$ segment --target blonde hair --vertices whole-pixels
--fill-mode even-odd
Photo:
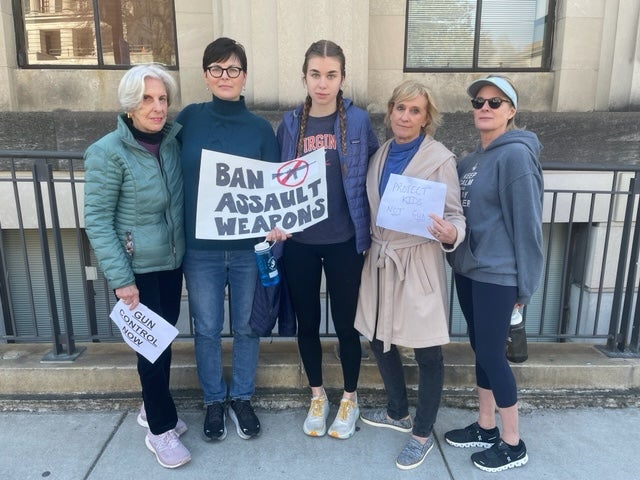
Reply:
[[[511,118],[507,121],[506,131],[517,129],[520,128],[516,125],[515,118],[517,113],[517,109],[512,103],[512,108],[516,109],[516,114]],[[506,76],[498,75],[491,75],[491,77],[496,77],[501,78],[507,82],[511,87],[514,91],[516,95],[516,99],[519,99],[519,94],[512,80]]]
[[[442,121],[440,112],[434,102],[431,94],[424,84],[418,82],[413,80],[406,80],[397,86],[394,90],[388,102],[386,115],[384,121],[385,125],[390,129],[390,116],[396,104],[405,100],[412,99],[418,96],[423,96],[426,100],[427,122],[424,127],[421,127],[421,133],[433,136],[438,126],[440,126]]]

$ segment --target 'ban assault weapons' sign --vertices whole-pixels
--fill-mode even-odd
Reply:
[[[284,163],[274,163],[250,159],[207,150],[202,151],[196,215],[196,239],[224,240],[263,237],[276,226],[290,233],[302,230],[328,217],[326,177],[325,150],[319,149],[304,156]]]

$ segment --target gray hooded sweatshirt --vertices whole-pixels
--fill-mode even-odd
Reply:
[[[483,150],[481,147],[461,160],[458,165],[463,210],[466,218],[466,239],[456,250],[448,255],[450,264],[456,273],[477,281],[518,288],[517,303],[527,304],[538,286],[543,268],[542,223],[543,177],[539,157],[542,146],[534,133],[522,130],[510,130],[496,139]]]

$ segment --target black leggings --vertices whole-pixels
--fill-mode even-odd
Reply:
[[[456,288],[460,305],[468,326],[470,341],[476,357],[476,382],[479,387],[492,391],[498,408],[506,408],[512,406],[517,402],[517,389],[515,379],[510,366],[506,357],[506,343],[510,321],[510,317],[517,298],[517,287],[499,285],[475,281],[461,275],[455,274],[455,280]]]
[[[137,367],[142,388],[142,393],[149,426],[152,433],[156,435],[163,433],[175,427],[177,420],[177,411],[170,390],[170,370],[172,355],[170,344],[153,364],[143,356],[137,353]],[[162,271],[140,274],[135,274],[136,285],[139,291],[140,302],[161,316],[168,322],[175,326],[179,316],[182,288],[182,268],[169,271]]]
[[[352,392],[356,390],[360,371],[361,349],[359,334],[354,326],[360,280],[364,257],[356,252],[355,238],[343,243],[319,245],[304,244],[291,240],[285,242],[284,261],[290,292],[298,323],[298,346],[310,387],[323,386],[322,367],[322,352],[319,332],[321,321],[320,291],[322,270],[324,268],[330,303],[331,316],[339,344],[345,391]]]

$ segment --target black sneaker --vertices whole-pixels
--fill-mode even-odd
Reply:
[[[471,459],[476,467],[484,471],[491,472],[497,472],[512,468],[523,466],[528,462],[528,456],[524,442],[520,440],[518,446],[514,448],[507,445],[504,441],[500,440],[490,448],[486,450],[472,454]]]
[[[241,400],[238,399],[230,401],[229,416],[235,424],[238,435],[244,439],[248,439],[259,434],[260,432],[260,423],[253,409],[249,400]]]
[[[500,434],[497,426],[490,430],[484,430],[476,422],[462,429],[451,430],[451,431],[445,433],[445,439],[451,446],[462,448],[475,447],[490,448],[500,440]]]
[[[205,441],[218,440],[220,441],[226,439],[227,432],[225,422],[225,410],[223,402],[215,402],[210,405],[207,405],[207,410],[204,422],[204,437]]]

